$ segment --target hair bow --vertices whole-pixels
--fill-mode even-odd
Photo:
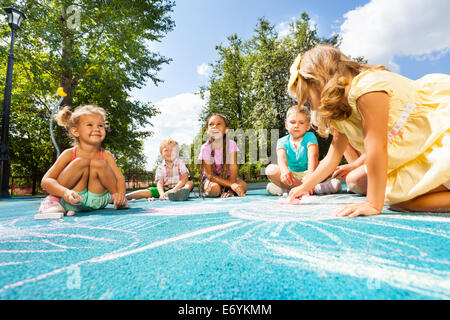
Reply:
[[[294,61],[290,68],[290,78],[288,84],[288,92],[292,95],[290,96],[295,97],[295,90],[292,89],[294,89],[293,86],[299,75],[299,68],[301,61],[301,54],[299,54]]]

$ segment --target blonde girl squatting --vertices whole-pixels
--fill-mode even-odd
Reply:
[[[113,156],[109,151],[102,149],[101,144],[105,138],[107,125],[106,120],[106,113],[104,109],[95,105],[78,106],[73,112],[66,106],[55,115],[56,122],[67,130],[72,140],[73,147],[66,150],[61,154],[53,165],[42,178],[41,185],[50,195],[41,204],[37,218],[53,218],[59,214],[73,215],[77,212],[98,210],[103,208],[109,203],[113,202],[115,210],[129,208],[125,196],[125,180]]]

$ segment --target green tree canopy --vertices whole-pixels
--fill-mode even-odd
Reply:
[[[207,116],[213,113],[223,113],[230,122],[230,127],[236,129],[278,129],[280,136],[286,134],[284,126],[286,110],[297,102],[290,98],[287,93],[290,66],[298,54],[305,52],[319,43],[326,42],[338,47],[340,39],[338,35],[327,38],[320,37],[315,26],[311,24],[311,20],[307,14],[303,13],[300,18],[294,20],[290,23],[288,35],[281,37],[278,33],[274,25],[264,18],[258,19],[253,35],[249,40],[243,41],[236,35],[229,36],[227,43],[216,46],[218,58],[215,62],[211,64],[212,72],[207,85],[201,87],[200,94],[207,100],[200,115],[200,121],[204,122]],[[254,172],[260,169],[262,163],[258,162],[251,167],[246,164],[241,169],[246,172]],[[330,140],[325,141],[319,137],[322,143],[320,152],[322,157],[327,151]],[[268,138],[268,150],[271,150],[271,142]]]
[[[91,103],[100,105],[106,110],[111,129],[104,142],[104,147],[112,151],[123,169],[130,170],[138,166],[143,166],[143,139],[151,135],[151,131],[141,129],[151,127],[151,118],[159,111],[151,104],[130,99],[129,92],[135,88],[141,88],[149,79],[156,85],[162,81],[156,75],[163,64],[169,63],[170,59],[150,50],[147,44],[153,41],[160,41],[166,33],[173,29],[174,24],[169,15],[174,5],[172,0],[139,1],[111,0],[82,0],[14,1],[0,0],[1,7],[13,5],[28,15],[16,37],[12,106],[11,104],[10,151],[13,173],[41,178],[54,160],[55,156],[50,140],[48,125],[52,106],[58,100],[55,96],[56,89],[61,86],[67,94],[62,105],[76,106]],[[0,58],[5,62],[9,46],[10,29],[5,20],[0,23]],[[59,128],[55,134],[61,149],[69,147],[69,141]],[[0,81],[4,84],[6,65],[0,66]]]

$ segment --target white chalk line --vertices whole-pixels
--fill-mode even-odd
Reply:
[[[192,232],[178,236],[163,240],[157,241],[146,246],[141,247],[136,249],[125,252],[119,253],[109,253],[94,259],[90,262],[102,262],[112,260],[147,250],[153,248],[168,244],[173,242],[189,238],[206,233],[227,228],[233,226],[237,224],[242,223],[242,221],[236,221],[225,224],[202,229]]]
[[[24,280],[11,284],[7,285],[0,289],[0,293],[10,289],[22,286],[22,285],[44,279],[50,276],[58,274],[66,270],[74,268],[87,263],[96,263],[108,261],[116,259],[133,254],[144,251],[178,241],[211,232],[227,228],[241,223],[243,222],[239,220],[228,223],[214,226],[202,229],[177,236],[163,240],[157,241],[148,245],[132,250],[124,252],[117,252],[117,251],[83,261],[45,273],[33,278]]]
[[[355,255],[349,252],[345,253],[341,253],[335,255],[331,252],[318,250],[309,250],[305,251],[295,248],[283,245],[274,245],[267,241],[266,246],[271,249],[277,252],[282,256],[289,257],[301,260],[307,263],[314,269],[322,270],[333,273],[337,273],[370,280],[378,280],[399,288],[409,290],[443,299],[449,299],[450,281],[449,272],[441,271],[431,274],[429,269],[421,268],[423,270],[414,270],[399,266],[391,261],[374,257]]]
[[[14,262],[10,262],[0,263],[0,267],[12,265],[17,265],[24,264],[28,263],[35,262],[34,260],[26,260],[28,261]]]

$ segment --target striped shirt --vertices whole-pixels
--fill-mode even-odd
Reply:
[[[165,188],[172,188],[182,179],[182,175],[186,173],[190,175],[188,170],[183,160],[177,158],[173,161],[173,165],[174,166],[170,167],[164,162],[157,167],[155,175],[155,180],[157,181],[162,180]]]

